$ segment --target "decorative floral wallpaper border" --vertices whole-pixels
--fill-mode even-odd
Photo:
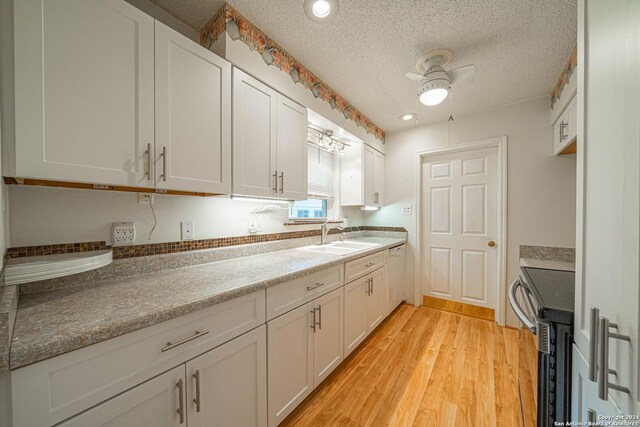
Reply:
[[[345,118],[354,122],[369,134],[373,134],[376,138],[384,143],[386,133],[376,125],[321,80],[262,31],[226,3],[200,31],[200,43],[209,49],[225,31],[232,40],[240,40],[248,45],[250,49],[260,54],[267,65],[272,65],[289,74],[293,82],[301,84],[313,93],[314,97],[319,98],[329,103],[332,109],[337,109]]]
[[[564,87],[568,82],[570,77],[575,71],[577,64],[577,47],[575,47],[570,56],[564,68],[558,81],[554,87],[551,94],[551,104],[552,108],[556,101],[560,98],[562,91]]]

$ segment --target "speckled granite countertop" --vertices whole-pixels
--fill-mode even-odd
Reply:
[[[556,270],[571,271],[575,271],[575,263],[569,261],[549,260],[526,258],[520,258],[520,265],[523,267],[531,267],[535,268]]]
[[[14,369],[68,352],[171,319],[302,276],[403,243],[406,239],[375,237],[356,239],[364,242],[377,243],[381,246],[346,256],[340,256],[307,251],[298,248],[232,259],[133,277],[105,281],[93,286],[60,290],[41,294],[25,295],[21,297],[16,319],[10,353],[10,368]]]

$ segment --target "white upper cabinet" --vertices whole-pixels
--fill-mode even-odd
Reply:
[[[15,141],[8,141],[3,151],[6,176],[52,180],[223,194],[231,192],[231,67],[228,62],[150,17],[126,2],[119,0],[14,0]]]
[[[75,0],[21,0],[14,2],[15,72],[15,143],[4,153],[11,153],[3,174],[22,177],[148,187],[154,184],[145,165],[147,144],[154,144],[154,19],[123,1]]]
[[[237,68],[233,68],[233,194],[249,196],[303,200],[307,198],[307,110]]]
[[[380,207],[384,206],[383,196],[384,192],[384,155],[376,150],[363,143],[355,142],[351,146],[346,148],[344,154],[340,160],[340,182],[341,205],[346,206],[376,206]]]
[[[308,198],[308,168],[307,153],[308,145],[306,140],[307,136],[307,109],[279,94],[277,98],[277,125],[276,154],[279,179],[278,185],[279,197],[292,200],[303,200]]]
[[[156,148],[155,153],[156,187],[169,189],[213,193],[230,194],[231,188],[231,64],[161,23],[156,21],[155,28],[155,110]]]
[[[274,148],[276,137],[276,127],[275,120],[277,100],[277,94],[274,90],[251,77],[237,68],[233,68],[233,193],[238,194],[262,197],[275,197],[277,177],[276,172],[276,152]]]

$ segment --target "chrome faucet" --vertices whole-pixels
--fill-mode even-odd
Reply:
[[[342,231],[344,230],[344,228],[340,226],[328,226],[329,222],[327,221],[322,224],[321,229],[321,245],[323,245],[328,243],[330,243],[326,241],[328,233],[330,230],[335,229]]]

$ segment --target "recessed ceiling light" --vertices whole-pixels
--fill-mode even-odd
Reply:
[[[408,121],[416,118],[416,114],[414,113],[408,113],[400,116],[400,119],[406,121]]]
[[[338,0],[305,0],[303,5],[305,13],[309,19],[315,22],[320,23],[330,22],[337,14],[339,6],[338,5]]]

